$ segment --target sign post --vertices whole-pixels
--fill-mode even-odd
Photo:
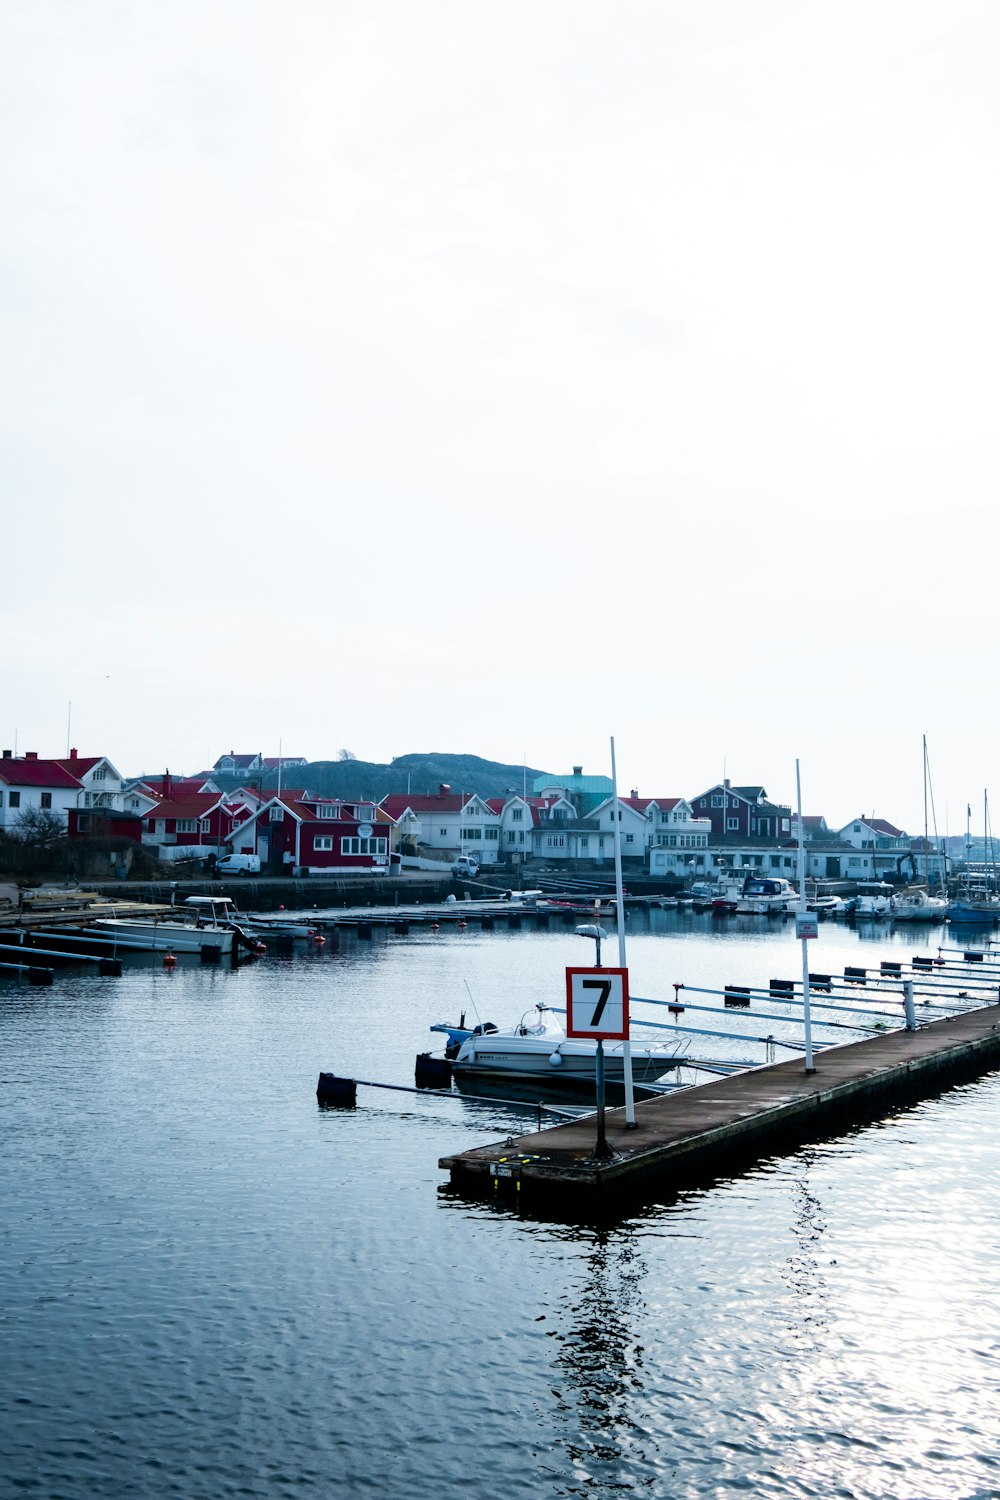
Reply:
[[[605,1077],[603,1044],[605,1040],[626,1041],[629,1034],[628,997],[628,972],[626,968],[590,968],[568,967],[566,971],[567,1003],[566,1037],[597,1040],[596,1073],[597,1135],[594,1152],[595,1158],[607,1159],[615,1155],[606,1138],[605,1113]]]

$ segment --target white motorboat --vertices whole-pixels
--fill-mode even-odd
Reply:
[[[931,896],[924,888],[915,888],[898,897],[892,915],[893,921],[906,921],[929,922],[946,920],[949,902],[944,898]]]
[[[888,917],[893,913],[896,903],[894,888],[887,882],[877,881],[859,883],[853,910],[854,917],[867,919]]]
[[[118,947],[143,951],[200,952],[204,949],[217,949],[220,956],[230,956],[238,940],[251,949],[253,945],[236,922],[236,908],[229,897],[194,896],[187,898],[184,907],[167,916],[145,919],[133,917],[98,918],[89,923],[85,932],[112,939]]]
[[[785,878],[752,876],[747,878],[735,908],[737,914],[762,915],[781,915],[794,910],[798,903],[798,892]]]
[[[817,896],[807,899],[806,906],[807,911],[829,916],[837,916],[842,910],[845,904],[842,899],[834,895]]]
[[[440,1022],[431,1026],[431,1031],[448,1035],[445,1056],[451,1060],[455,1078],[479,1076],[513,1079],[544,1076],[548,1081],[586,1083],[595,1080],[597,1042],[587,1039],[569,1039],[551,1008],[539,1003],[533,1010],[526,1012],[516,1026],[503,1030],[488,1022],[469,1028]],[[650,1083],[685,1062],[684,1044],[669,1043],[659,1047],[631,1044],[632,1075],[636,1084]],[[604,1042],[605,1077],[608,1083],[620,1085],[624,1082],[624,1043]]]

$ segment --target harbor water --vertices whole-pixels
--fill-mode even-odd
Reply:
[[[539,1000],[563,1004],[565,966],[591,962],[592,948],[571,931],[478,931],[345,936],[340,949],[263,959],[233,972],[183,959],[171,973],[152,957],[128,957],[121,979],[60,970],[51,990],[0,978],[0,1498],[263,1500],[309,1496],[747,1496],[982,1500],[1000,1494],[1000,1194],[1000,1076],[993,1075],[678,1195],[663,1191],[618,1217],[572,1225],[524,1215],[501,1203],[465,1201],[448,1190],[438,1157],[531,1126],[530,1107],[361,1089],[356,1111],[319,1109],[314,1093],[319,1070],[408,1085],[431,1023],[470,1016],[509,1025]],[[655,912],[632,916],[628,956],[634,993],[673,1000],[675,982],[712,988],[797,977],[802,965],[790,923]],[[822,923],[810,967],[826,972],[934,951],[949,933]],[[745,1049],[703,1038],[692,1050]]]

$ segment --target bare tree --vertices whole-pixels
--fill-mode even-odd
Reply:
[[[21,811],[16,821],[14,830],[17,837],[25,843],[43,847],[50,847],[66,837],[67,831],[65,822],[60,816],[50,811],[35,807],[28,807]]]
[[[338,752],[338,760],[343,762],[354,761],[358,759],[357,755],[352,751],[342,747]]]

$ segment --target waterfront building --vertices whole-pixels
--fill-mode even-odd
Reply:
[[[4,750],[0,759],[0,831],[18,836],[33,819],[39,819],[44,814],[60,819],[66,827],[70,811],[74,809],[83,791],[82,782],[58,761],[40,759],[36,752],[28,752],[22,757],[16,757],[10,750]]]
[[[496,863],[499,859],[501,818],[493,806],[477,794],[464,792],[454,793],[448,783],[442,783],[435,794],[389,794],[378,804],[388,818],[398,825],[401,837],[410,841],[420,854],[425,854],[432,859],[450,860],[460,854],[472,855],[483,865]]]

